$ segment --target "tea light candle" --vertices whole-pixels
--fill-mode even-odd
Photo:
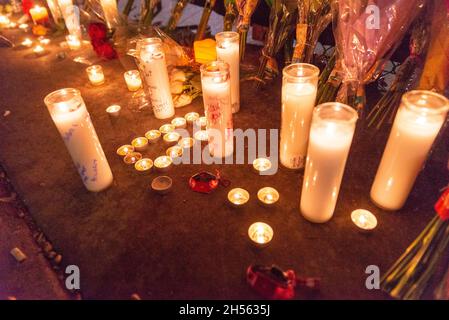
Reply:
[[[186,126],[187,120],[185,118],[181,117],[175,117],[171,122],[177,129],[180,128],[185,128]]]
[[[48,20],[48,12],[46,8],[37,5],[35,6],[29,10],[29,12],[33,21],[35,24],[44,23]]]
[[[207,118],[204,116],[200,117],[195,121],[196,126],[200,127],[198,128],[202,128],[206,127],[207,123]]]
[[[195,145],[195,140],[193,138],[187,137],[183,137],[185,138],[181,138],[178,142],[178,145],[183,148],[187,149],[193,147],[194,143]]]
[[[247,203],[250,197],[248,191],[242,188],[235,188],[231,190],[230,190],[228,194],[228,199],[230,203],[234,206],[239,207]]]
[[[261,203],[265,205],[270,206],[276,203],[279,199],[279,194],[277,190],[271,187],[266,187],[262,188],[258,191],[257,196]]]
[[[36,45],[33,50],[34,53],[38,56],[42,55],[43,54],[45,50],[44,49],[41,45]]]
[[[188,123],[192,123],[197,120],[200,116],[198,113],[194,112],[190,112],[188,113],[184,116],[184,117]]]
[[[110,105],[106,110],[109,116],[114,117],[118,117],[120,113],[121,109],[121,106],[117,105]]]
[[[176,132],[170,132],[166,134],[163,137],[164,142],[166,142],[168,144],[173,144],[177,142],[180,138],[180,134]]]
[[[148,173],[151,169],[153,166],[153,162],[151,159],[147,158],[143,158],[139,160],[134,164],[135,169],[140,173]]]
[[[362,209],[356,209],[358,210],[354,210],[351,214],[351,219],[354,224],[363,231],[370,231],[377,227],[377,219],[370,211]]]
[[[145,133],[145,137],[147,138],[149,143],[155,143],[159,140],[161,136],[161,132],[158,130],[153,130],[155,129],[151,130],[150,130]]]
[[[133,139],[131,143],[134,147],[136,151],[144,151],[148,146],[148,139],[145,137],[138,137],[134,139]]]
[[[206,130],[200,130],[194,133],[194,138],[199,141],[207,141],[208,139],[208,134]]]
[[[142,83],[139,72],[138,70],[129,70],[124,73],[124,78],[127,85],[129,91],[133,92],[138,90],[141,88],[142,84]]]
[[[127,164],[134,164],[141,159],[142,159],[142,154],[137,152],[129,152],[128,155],[127,153],[123,159],[123,161]]]
[[[12,29],[12,28],[16,28],[17,27],[17,23],[15,22],[10,22],[8,27]]]
[[[29,27],[30,26],[26,23],[23,23],[19,25],[19,29],[23,30],[21,31],[26,31]]]
[[[253,168],[256,172],[260,174],[267,171],[271,168],[272,165],[270,160],[266,158],[258,158],[253,161]]]
[[[172,160],[170,156],[158,156],[154,161],[154,167],[158,169],[158,170],[162,172],[168,170],[172,164]]]
[[[77,35],[67,35],[66,38],[66,42],[70,50],[76,50],[80,49],[81,45],[81,42]]]
[[[81,38],[81,30],[79,14],[78,9],[77,7],[73,5],[73,1],[71,0],[57,0],[59,7],[69,34],[76,35]]]
[[[162,134],[166,134],[174,131],[175,130],[175,126],[172,124],[166,124],[162,125],[159,129],[159,130]]]
[[[103,71],[101,66],[99,65],[93,65],[85,69],[88,75],[88,77],[92,85],[96,85],[95,86],[103,84],[105,81],[105,79]]]
[[[134,146],[130,145],[123,145],[119,147],[116,152],[118,156],[125,156],[129,153],[135,152],[133,151],[135,150]]]
[[[38,40],[40,44],[44,45],[48,45],[50,43],[50,39],[48,38],[42,37],[41,36]]]
[[[183,153],[183,148],[179,146],[172,146],[166,150],[166,155],[173,159],[176,158],[181,157]]]
[[[25,38],[21,43],[22,46],[27,47],[31,47],[33,43],[33,41],[28,38]]]
[[[248,235],[253,244],[254,244],[259,247],[264,247],[268,245],[271,241],[273,237],[274,233],[273,230],[270,225],[267,224],[263,222],[255,222],[249,227],[248,231]]]
[[[172,186],[172,180],[170,177],[166,176],[158,176],[152,180],[151,187],[154,192],[161,194],[165,194],[169,192]]]

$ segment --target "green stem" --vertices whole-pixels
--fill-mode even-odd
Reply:
[[[131,10],[133,6],[134,2],[134,0],[128,0],[123,10],[123,14],[128,17]]]

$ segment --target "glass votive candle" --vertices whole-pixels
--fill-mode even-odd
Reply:
[[[194,138],[199,141],[207,141],[208,139],[208,134],[206,130],[198,130],[198,131],[194,133]]]
[[[175,130],[175,126],[172,124],[166,124],[162,125],[159,129],[159,130],[162,134],[166,134],[174,131]]]
[[[28,48],[32,46],[33,42],[33,41],[28,38],[25,38],[21,43],[22,46],[27,47],[28,47]]]
[[[195,140],[193,138],[189,137],[183,137],[185,138],[181,138],[178,142],[178,145],[183,148],[187,149],[193,147],[194,143],[195,145]]]
[[[371,231],[376,228],[377,224],[377,219],[370,211],[363,209],[356,209],[358,210],[354,210],[351,214],[351,219],[354,224],[361,230],[359,231],[367,232]]]
[[[145,137],[147,138],[148,142],[152,144],[157,142],[160,138],[161,136],[161,132],[158,130],[152,129],[154,130],[150,130],[145,133]]]
[[[134,152],[135,149],[134,146],[130,145],[123,145],[119,147],[116,152],[118,156],[125,156],[129,153]]]
[[[175,126],[176,129],[181,128],[185,128],[186,126],[187,120],[185,118],[181,117],[175,117],[171,122],[171,124]]]
[[[151,159],[147,158],[143,158],[139,160],[134,164],[135,169],[140,173],[146,173],[150,172],[150,171],[153,166],[153,162]]]
[[[93,65],[85,69],[88,75],[89,81],[90,81],[92,85],[97,86],[103,84],[105,81],[105,79],[102,67],[99,65]]]
[[[267,206],[271,206],[275,204],[279,199],[279,194],[277,190],[271,187],[265,187],[263,188],[262,188],[258,191],[257,196],[259,200],[263,205]]]
[[[81,42],[78,36],[76,35],[67,35],[66,38],[66,42],[70,50],[76,50],[80,49],[81,45]]]
[[[136,151],[145,151],[148,146],[148,139],[145,137],[138,137],[134,139],[133,139],[131,143],[134,147]]]
[[[172,158],[169,156],[158,156],[154,161],[154,166],[158,171],[162,172],[166,171],[171,167],[172,163]]]
[[[129,70],[124,73],[124,77],[129,91],[133,92],[138,90],[140,89],[142,85],[142,81],[138,70]]]
[[[270,168],[271,170],[272,165],[270,160],[266,158],[258,158],[253,161],[253,167],[254,171],[260,174],[269,170]]]
[[[257,246],[258,247],[264,247],[268,245],[271,241],[273,238],[274,232],[270,225],[267,224],[263,222],[255,222],[249,227],[248,231],[248,235],[253,244]]]
[[[137,152],[129,152],[128,155],[127,153],[123,159],[123,161],[127,164],[134,164],[141,159],[142,159],[142,154]]]
[[[184,117],[188,123],[192,123],[197,120],[200,116],[198,113],[194,112],[190,112],[188,113],[184,116]]]
[[[176,132],[170,132],[166,134],[163,137],[164,142],[168,144],[169,145],[175,144],[180,138],[180,134]]]
[[[198,128],[202,128],[206,127],[207,123],[207,118],[204,116],[200,117],[195,121],[196,126],[200,127]]]
[[[121,106],[117,105],[112,105],[107,108],[106,109],[107,114],[112,117],[118,117],[120,113],[121,109]]]
[[[242,188],[235,188],[231,190],[230,190],[228,194],[228,200],[230,204],[236,207],[238,207],[242,206],[247,203],[250,197],[248,191]]]
[[[183,153],[183,148],[179,146],[172,146],[166,150],[166,155],[173,159],[181,157]]]

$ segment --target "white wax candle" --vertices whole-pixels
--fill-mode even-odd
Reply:
[[[239,37],[238,33],[234,32],[222,32],[216,35],[217,43],[216,49],[217,53],[217,60],[223,61],[229,64],[230,69],[231,95],[231,100],[232,112],[235,113],[239,111],[240,107],[240,78],[239,69],[240,65],[239,50]]]
[[[408,95],[416,95],[422,92],[423,98],[411,109],[404,104],[399,108],[371,190],[371,199],[380,207],[389,210],[398,210],[403,206],[426,159],[432,145],[446,117],[446,113],[449,103],[444,97],[431,92],[421,91],[411,91]],[[430,107],[426,113],[425,109],[431,104],[426,100],[436,95],[441,102],[443,111],[438,113]],[[421,108],[422,113],[417,109]]]
[[[132,91],[130,92],[136,91],[140,89],[142,85],[142,83],[139,72],[138,70],[129,70],[124,73],[124,77],[129,91]]]
[[[86,71],[88,75],[88,77],[92,85],[96,85],[95,86],[103,84],[105,80],[104,74],[101,66],[99,65],[94,65],[87,68],[86,67]]]
[[[147,42],[142,43],[140,51],[141,67],[144,74],[144,80],[147,84],[146,88],[149,92],[150,97],[155,117],[159,119],[164,119],[172,117],[175,112],[170,89],[168,73],[165,59],[165,55],[162,49],[162,41],[158,38],[149,38]]]
[[[46,0],[52,16],[54,21],[57,23],[57,22],[63,18],[62,15],[61,11],[57,3],[57,0]]]
[[[101,6],[102,6],[107,25],[109,29],[112,29],[118,25],[119,21],[119,17],[116,0],[100,0]]]
[[[233,151],[233,129],[230,90],[230,82],[228,77],[224,82],[221,77],[207,76],[202,75],[202,89],[205,112],[207,119],[208,146],[210,154],[215,157],[226,157],[232,155]]]
[[[113,176],[88,112],[78,90],[72,89],[61,89],[50,94],[44,99],[48,107],[52,118],[57,128],[60,133],[81,177],[84,184],[89,191],[100,191],[110,186],[113,180]]]
[[[79,16],[79,11],[78,7],[74,6],[72,0],[57,0],[66,26],[68,30],[71,35],[75,35],[79,38],[81,38],[81,32]]]
[[[354,130],[354,125],[341,124],[334,122],[314,118],[311,128],[310,133],[305,171],[301,196],[300,207],[301,212],[306,219],[313,222],[320,223],[326,222],[332,217],[336,204],[347,158],[352,141]],[[356,112],[348,106],[345,106],[354,112],[354,118],[356,118]],[[320,105],[323,106],[334,104],[333,103]]]

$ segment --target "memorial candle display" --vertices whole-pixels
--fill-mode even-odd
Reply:
[[[215,35],[216,42],[217,60],[219,60],[228,63],[230,72],[231,98],[232,113],[238,112],[240,108],[240,78],[239,69],[240,65],[239,50],[239,35],[237,32],[230,31],[226,32],[220,32]]]
[[[79,9],[75,6],[73,4],[72,0],[57,0],[66,26],[68,31],[69,31],[69,34],[74,35],[81,39],[81,30],[79,16]]]
[[[210,154],[214,157],[220,158],[232,155],[233,151],[233,129],[231,103],[229,71],[229,65],[221,61],[214,61],[203,65],[200,68],[201,74],[202,92],[206,118],[207,120],[208,145]]]
[[[280,149],[280,161],[282,165],[290,169],[299,169],[304,168],[307,151],[307,146],[309,135],[310,125],[317,92],[317,88],[319,69],[313,65],[298,63],[292,64],[284,68],[283,73],[282,96],[281,126]]]
[[[100,4],[101,4],[108,29],[113,29],[119,22],[119,17],[116,0],[100,0]]]
[[[46,96],[44,101],[57,128],[60,133],[86,188],[90,191],[96,192],[104,189],[111,185],[113,180],[113,176],[92,122],[83,100],[78,90],[70,88],[55,91]]]
[[[48,21],[49,17],[48,16],[48,12],[46,8],[37,5],[35,6],[29,10],[29,12],[34,23],[35,24],[44,24]]]
[[[445,120],[449,105],[449,101],[441,95],[428,91],[421,91],[415,90],[403,95],[400,107],[396,115],[391,132],[372,186],[370,195],[374,203],[383,209],[392,210],[398,210],[403,206],[425,161],[433,143]]]
[[[313,112],[304,177],[300,202],[300,210],[302,214],[307,220],[317,223],[322,223],[328,221],[333,215],[337,200],[346,162],[354,133],[357,116],[357,112],[352,108],[346,105],[335,102],[331,102],[322,104],[316,107]]]
[[[164,119],[172,117],[174,114],[174,107],[171,94],[168,74],[162,42],[161,38],[148,38],[141,41],[140,48],[140,61],[144,79],[146,83],[146,88],[150,97],[155,117],[159,119]]]
[[[124,73],[124,77],[129,91],[133,92],[138,90],[141,88],[142,84],[142,83],[139,72],[138,70],[129,70]]]
[[[93,86],[94,85],[97,86],[103,84],[105,80],[103,70],[101,66],[99,65],[92,65],[94,66],[87,67],[86,70],[89,80]]]

